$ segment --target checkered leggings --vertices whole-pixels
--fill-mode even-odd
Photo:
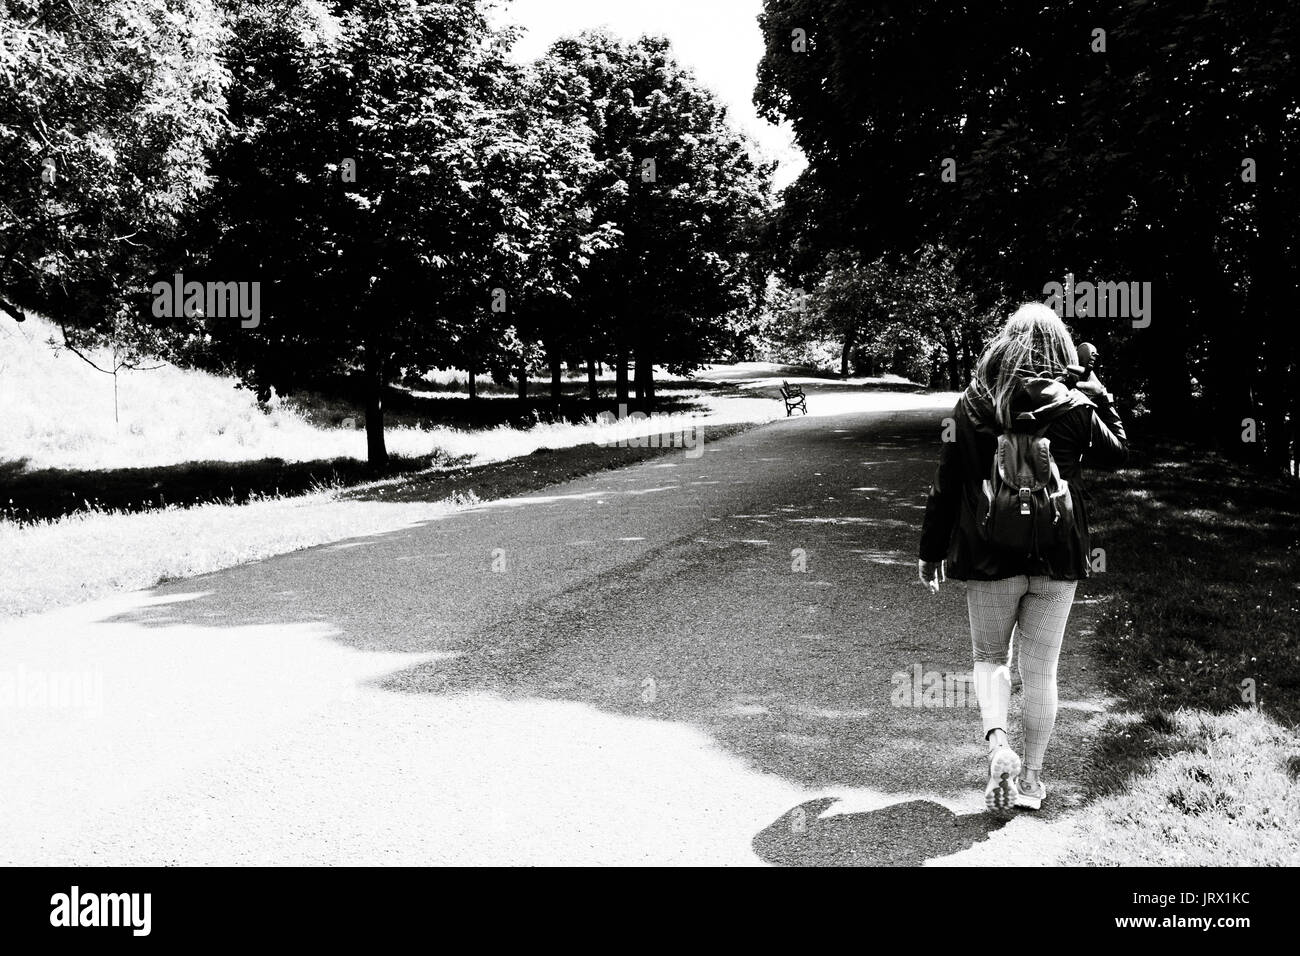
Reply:
[[[1023,720],[1025,740],[1024,766],[1039,771],[1057,718],[1057,662],[1077,582],[1054,580],[1045,576],[1019,576],[992,581],[967,581],[967,597],[976,675],[975,683],[986,736],[994,728],[1006,729],[1010,690],[1009,664],[1013,630],[1024,694]]]

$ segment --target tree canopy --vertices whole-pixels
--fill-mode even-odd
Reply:
[[[0,4],[0,248],[0,307],[20,318],[24,308],[43,312],[61,323],[73,341],[85,341],[138,320],[144,276],[176,230],[179,219],[208,184],[207,152],[224,132],[224,95],[230,76],[222,55],[230,40],[220,9],[208,0],[87,0],[79,5],[7,0]]]
[[[1300,367],[1294,323],[1284,320],[1279,303],[1296,285],[1296,151],[1300,120],[1295,59],[1300,13],[1293,5],[1266,2],[1177,4],[1122,0],[1088,4],[946,3],[902,5],[870,0],[766,0],[760,21],[767,43],[755,99],[767,117],[789,120],[810,165],[790,191],[775,229],[790,251],[785,271],[812,268],[831,249],[852,248],[866,261],[936,243],[952,249],[963,281],[981,304],[1044,298],[1044,285],[1068,277],[1151,284],[1155,312],[1148,326],[1096,315],[1074,318],[1076,336],[1099,342],[1118,391],[1159,414],[1171,428],[1199,403],[1216,423],[1221,446],[1237,455],[1264,448],[1275,463],[1295,458]],[[1239,440],[1244,418],[1261,419],[1269,438],[1254,447]],[[795,30],[805,31],[806,43],[791,43]]]

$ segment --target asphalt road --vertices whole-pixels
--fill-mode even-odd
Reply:
[[[926,676],[970,670],[962,585],[953,582],[934,598],[915,580],[914,549],[947,401],[884,395],[868,403],[929,406],[795,418],[709,444],[698,458],[679,452],[395,532],[328,545],[88,605],[19,620],[3,637],[5,668],[31,688],[71,680],[70,706],[33,698],[0,709],[0,861],[11,864],[657,864],[1050,863],[1069,834],[1069,813],[1087,769],[1084,746],[1104,705],[1087,669],[1087,604],[1076,610],[1062,667],[1062,713],[1048,767],[1056,810],[1000,826],[983,814],[978,711],[969,706],[907,706],[906,695]]]

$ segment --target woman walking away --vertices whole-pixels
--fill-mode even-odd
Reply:
[[[989,775],[984,797],[989,811],[1005,815],[1014,806],[1039,809],[1047,791],[1040,774],[1057,713],[1057,662],[1078,579],[1089,575],[1089,518],[1081,479],[1083,465],[1116,466],[1127,460],[1127,437],[1111,398],[1092,371],[1079,368],[1079,354],[1065,325],[1049,307],[1033,303],[1022,306],[984,349],[972,381],[954,409],[955,439],[944,444],[928,500],[919,552],[920,580],[936,594],[945,576],[966,582],[976,689],[988,751]],[[1007,729],[1011,682],[1009,666],[1013,629],[1023,687],[1024,760],[1008,745]]]

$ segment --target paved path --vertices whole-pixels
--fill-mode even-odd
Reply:
[[[959,673],[970,669],[961,585],[931,598],[915,580],[914,549],[944,409],[921,396],[882,396],[900,410],[795,418],[708,445],[700,458],[678,453],[384,535],[341,542],[10,624],[3,637],[4,669],[28,690],[0,711],[0,860],[6,863],[654,864],[1048,862],[1070,828],[1064,812],[995,827],[981,810],[977,711],[893,706],[914,673]],[[1083,766],[1077,756],[1099,706],[1085,666],[1086,608],[1079,609],[1064,663],[1056,795],[1068,804]],[[32,696],[59,679],[73,679],[71,707]]]

